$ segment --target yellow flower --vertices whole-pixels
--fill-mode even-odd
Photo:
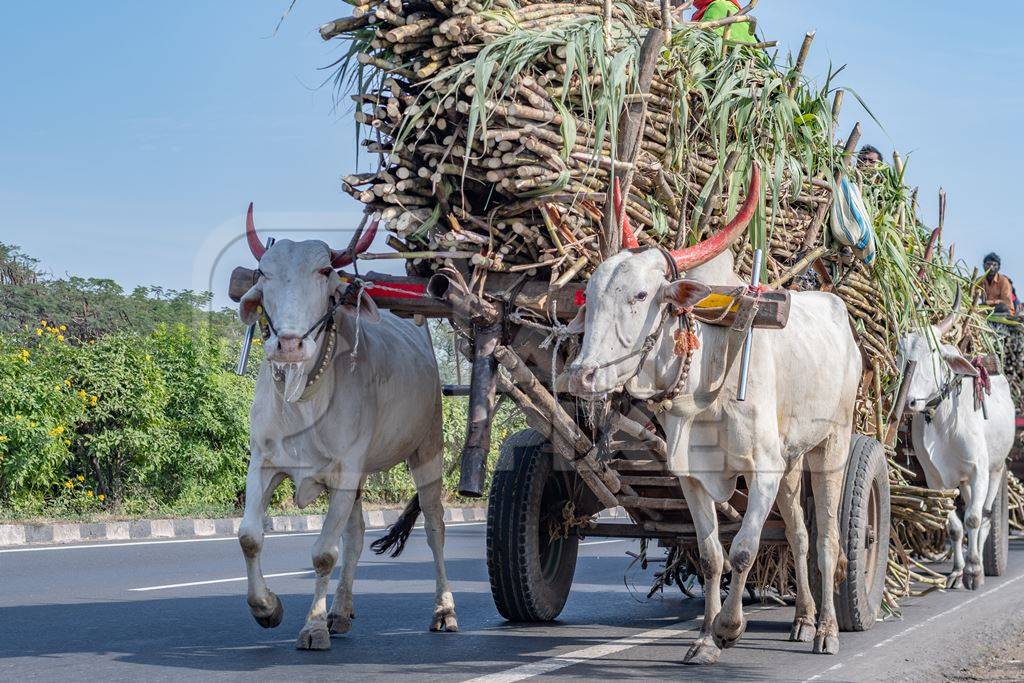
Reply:
[[[65,325],[60,325],[60,326],[58,329],[61,331],[65,331],[67,330],[67,326]]]
[[[104,501],[105,500],[105,496],[104,494],[100,494],[99,493],[98,498],[100,501]]]
[[[87,392],[81,389],[80,389],[75,393],[81,398],[86,398],[87,394]]]
[[[152,356],[148,354],[145,355],[145,359],[146,361],[150,361],[152,360]]]
[[[10,439],[5,435],[0,435],[0,443],[8,441]]]
[[[69,379],[65,379],[64,382],[65,386],[71,387],[71,382]]]
[[[40,320],[39,324],[42,326],[46,326],[47,325],[47,321],[45,320]]]
[[[17,416],[16,414],[14,419],[17,421],[21,421],[23,418],[23,416],[19,414]]]
[[[70,446],[71,444],[71,440],[69,439],[64,439],[64,443],[66,446]]]
[[[43,330],[41,328],[37,328],[35,331],[35,332],[37,336],[41,336],[43,334]]]
[[[84,482],[85,479],[83,475],[79,475],[78,474],[77,479],[79,482]]]
[[[23,349],[20,351],[20,355],[24,358],[28,358],[30,355],[30,351],[27,349]]]
[[[92,395],[90,399],[90,403],[91,407],[96,405],[98,401],[98,397],[96,395]]]
[[[93,496],[93,492],[91,491],[87,491],[86,493],[87,497],[91,497],[90,498]]]
[[[28,425],[30,428],[34,428],[37,426],[37,422],[29,420]]]
[[[69,489],[73,488],[73,484],[70,480],[66,482],[64,486]]]
[[[62,334],[58,334],[57,336],[57,340],[60,342],[62,342],[64,341],[64,337]]]
[[[56,392],[60,392],[61,390],[61,385],[57,384],[59,385],[54,385],[54,391]]]
[[[63,426],[57,426],[49,431],[49,436],[57,436],[63,433],[66,427]]]

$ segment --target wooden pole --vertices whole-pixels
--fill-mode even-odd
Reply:
[[[497,385],[497,364],[494,354],[500,340],[502,325],[500,321],[474,326],[474,355],[472,364],[466,439],[462,452],[459,491],[460,495],[471,497],[482,497],[486,476],[487,457],[490,449],[491,425],[494,411]]]

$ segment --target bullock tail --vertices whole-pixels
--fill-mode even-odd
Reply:
[[[389,529],[387,534],[372,543],[371,548],[376,554],[381,555],[390,552],[390,557],[398,557],[403,551],[406,543],[421,512],[421,508],[418,493],[408,503],[399,518]]]

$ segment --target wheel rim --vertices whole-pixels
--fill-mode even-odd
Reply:
[[[867,560],[863,569],[866,589],[869,595],[873,592],[874,584],[876,579],[881,541],[878,537],[880,514],[879,498],[876,486],[872,485],[869,491],[867,503],[867,521],[863,541]]]
[[[567,499],[566,491],[561,478],[556,473],[545,482],[544,489],[541,500],[541,507],[547,514],[541,516],[538,530],[540,563],[541,574],[546,581],[552,581],[559,573],[564,553],[563,549],[569,539],[561,536],[552,540],[550,520],[560,521],[563,507]]]

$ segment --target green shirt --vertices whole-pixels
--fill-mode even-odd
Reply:
[[[700,21],[711,21],[725,18],[737,14],[739,10],[730,0],[716,0],[709,5]],[[743,22],[715,29],[721,35],[728,29],[727,39],[738,42],[755,43],[756,39],[751,30],[751,24]]]

